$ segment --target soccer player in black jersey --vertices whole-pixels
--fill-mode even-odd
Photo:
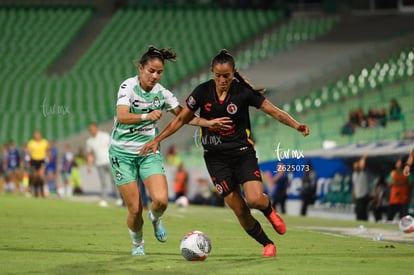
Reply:
[[[211,65],[213,79],[198,85],[186,100],[186,106],[175,119],[171,121],[160,134],[142,148],[139,154],[144,155],[151,151],[156,152],[159,142],[175,132],[186,123],[193,118],[195,112],[200,109],[200,117],[207,119],[216,119],[217,123],[210,128],[202,127],[201,141],[204,149],[204,157],[207,168],[219,195],[223,197],[226,203],[234,212],[244,230],[253,238],[264,246],[262,257],[276,257],[276,247],[266,234],[258,221],[252,216],[250,208],[259,209],[267,218],[277,233],[282,234],[286,233],[286,226],[284,221],[271,206],[270,200],[264,192],[262,180],[255,151],[251,137],[250,128],[249,107],[253,106],[260,109],[278,121],[297,130],[305,136],[309,135],[309,129],[307,125],[299,123],[288,114],[276,107],[263,96],[264,90],[255,90],[249,82],[236,71],[234,58],[227,50],[222,50],[212,60]],[[244,197],[242,196],[241,187],[243,185]]]

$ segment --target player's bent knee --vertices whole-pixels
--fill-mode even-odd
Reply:
[[[167,208],[168,204],[168,198],[160,198],[156,199],[151,199],[154,201],[152,202],[155,208],[156,209],[161,210],[165,210]]]
[[[257,197],[251,197],[246,199],[246,202],[249,207],[250,208],[259,209],[263,208],[263,202],[259,196],[255,196]]]
[[[138,217],[142,216],[142,207],[139,207],[139,205],[127,205],[128,211],[131,216]]]

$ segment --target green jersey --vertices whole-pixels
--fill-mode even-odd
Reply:
[[[154,110],[164,110],[169,111],[174,109],[180,105],[176,97],[168,90],[161,85],[157,83],[151,91],[147,92],[141,89],[137,75],[124,81],[120,86],[118,93],[116,106],[127,106],[130,108],[130,112],[136,114],[144,114],[149,113]],[[143,145],[152,140],[158,133],[158,129],[155,121],[150,121],[150,120],[139,122],[135,124],[123,124],[119,123],[115,115],[114,121],[114,125],[112,130],[110,146],[110,151],[117,154],[137,156]]]

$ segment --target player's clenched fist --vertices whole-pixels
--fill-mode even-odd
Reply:
[[[148,120],[155,121],[159,120],[162,116],[162,111],[158,110],[153,110],[155,111],[150,112],[147,117]]]

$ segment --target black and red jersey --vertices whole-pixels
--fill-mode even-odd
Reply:
[[[193,111],[200,109],[200,117],[210,120],[211,119],[222,117],[230,117],[233,122],[231,129],[223,131],[202,127],[201,132],[201,142],[205,150],[210,151],[223,151],[236,149],[253,148],[253,141],[250,139],[251,135],[251,131],[249,111],[249,106],[260,108],[266,98],[261,94],[256,92],[247,86],[234,79],[231,84],[229,91],[225,99],[220,101],[216,92],[214,80],[210,80],[199,85],[195,88],[186,101],[187,107]]]

